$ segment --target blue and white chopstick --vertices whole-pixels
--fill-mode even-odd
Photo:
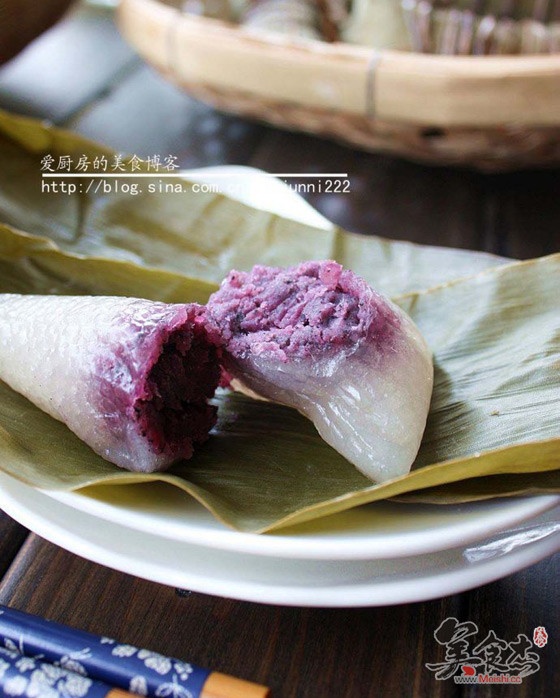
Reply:
[[[76,678],[68,677],[78,684],[80,678],[139,695],[156,697],[169,696],[185,698],[264,698],[270,694],[266,687],[200,668],[188,663],[111,639],[78,630],[0,605],[0,647],[3,653],[9,652],[11,662],[9,671],[13,672],[12,664],[19,660],[21,668],[30,659],[51,665],[59,671],[71,672]],[[85,692],[79,698],[100,698],[110,694]],[[2,679],[0,667],[0,684]]]
[[[133,694],[115,688],[98,681],[93,680],[82,675],[40,660],[31,658],[0,647],[0,698],[14,698],[14,696],[31,696],[39,698],[133,698]]]

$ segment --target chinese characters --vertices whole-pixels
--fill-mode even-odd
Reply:
[[[174,172],[180,168],[177,156],[170,154],[164,157],[156,154],[143,159],[136,155],[127,156],[118,153],[111,155],[97,155],[91,158],[87,154],[73,155],[60,155],[56,157],[51,154],[44,155],[41,160],[41,173],[116,173],[132,174],[136,172],[155,173]]]
[[[536,627],[533,635],[534,645],[525,634],[519,633],[515,640],[507,641],[497,636],[494,630],[490,630],[484,638],[477,642],[479,630],[477,625],[471,621],[459,622],[457,618],[451,617],[444,620],[434,632],[434,639],[445,648],[444,660],[438,663],[427,663],[426,667],[433,672],[437,680],[445,680],[462,673],[462,676],[474,677],[501,676],[515,677],[517,681],[538,671],[540,667],[540,657],[534,650],[535,645],[540,648],[547,644],[547,634],[543,626]]]

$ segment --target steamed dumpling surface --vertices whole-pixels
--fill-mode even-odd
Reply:
[[[224,367],[244,390],[295,408],[310,419],[325,440],[372,480],[382,482],[407,473],[415,459],[426,423],[433,383],[433,369],[430,351],[415,324],[403,311],[371,288],[364,280],[332,261],[304,262],[296,267],[275,268],[258,265],[249,272],[232,271],[209,301],[207,311],[208,323],[220,334]]]

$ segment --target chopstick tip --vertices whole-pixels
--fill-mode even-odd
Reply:
[[[217,672],[212,672],[204,684],[200,698],[268,698],[271,694],[268,687],[250,682]]]

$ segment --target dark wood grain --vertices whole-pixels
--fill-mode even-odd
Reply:
[[[481,245],[479,221],[482,188],[481,175],[471,172],[438,168],[430,168],[384,156],[355,151],[332,142],[305,135],[268,130],[267,136],[251,161],[250,165],[274,172],[347,172],[350,178],[351,190],[349,194],[314,193],[301,192],[322,214],[339,225],[354,232],[415,241],[430,244],[478,249]]]
[[[515,173],[499,176],[489,176],[483,179],[484,184],[482,201],[483,211],[483,241],[485,246],[502,255],[522,259],[549,254],[560,251],[560,177],[557,171],[531,172]]]
[[[482,632],[491,629],[509,640],[519,632],[530,634],[536,625],[545,625],[552,641],[541,653],[542,670],[516,689],[516,695],[544,698],[553,695],[559,679],[554,640],[558,635],[556,580],[560,567],[558,555],[527,570],[472,592],[431,602],[383,608],[342,610],[285,608],[232,601],[194,593],[183,598],[172,589],[136,578],[83,560],[31,534],[0,587],[0,602],[55,620],[233,674],[272,686],[277,698],[321,698],[332,695],[341,698],[367,698],[381,695],[445,697],[463,694],[470,698],[471,692],[448,681],[436,681],[424,664],[443,660],[444,650],[433,639],[434,629],[448,616],[477,622]],[[492,697],[505,688],[485,688]]]
[[[434,679],[423,664],[442,660],[443,650],[432,637],[436,627],[447,616],[470,620],[509,639],[538,625],[546,626],[551,640],[542,653],[542,669],[518,688],[484,687],[484,695],[492,698],[504,694],[540,698],[557,695],[560,682],[558,655],[560,604],[556,581],[560,572],[560,555],[480,589],[431,602],[378,609],[331,610],[286,608],[237,602],[198,594],[179,595],[174,590],[90,563],[39,539],[0,513],[0,601],[24,610],[273,686],[275,698],[367,698],[375,696],[456,697],[474,698],[474,690]],[[221,164],[247,164],[273,171],[313,172],[336,171],[349,172],[352,191],[346,195],[303,193],[328,218],[353,231],[419,242],[486,250],[523,259],[560,250],[560,177],[558,171],[530,172],[490,176],[464,170],[429,168],[380,155],[367,154],[310,136],[287,133],[218,113],[192,100],[142,65],[120,38],[106,13],[80,8],[0,72],[0,106],[51,119],[120,150],[145,156],[155,153],[177,155],[185,168]]]
[[[10,518],[0,510],[0,578],[7,572],[11,564],[19,549],[28,535],[28,531]]]
[[[442,655],[432,637],[433,630],[444,617],[461,613],[459,596],[428,603],[377,609],[356,610],[302,609],[259,605],[215,598],[194,593],[183,599],[172,589],[122,574],[80,559],[32,535],[24,547],[10,573],[0,586],[0,602],[61,622],[142,646],[222,671],[267,684],[274,688],[274,696],[290,698],[322,698],[333,695],[341,698],[378,697],[382,686],[385,695],[430,695],[444,698],[454,695],[453,684],[434,681],[423,666],[425,661],[437,661]]]
[[[545,626],[549,639],[547,646],[537,651],[542,661],[540,671],[524,679],[522,686],[494,686],[485,688],[491,697],[515,694],[521,698],[558,695],[560,683],[560,669],[558,643],[560,635],[560,622],[558,584],[560,573],[560,553],[528,569],[489,585],[476,589],[465,595],[466,600],[465,617],[477,623],[483,638],[492,628],[497,636],[508,641],[515,640],[518,633],[525,633],[531,640],[535,626]],[[477,687],[464,687],[464,698],[476,698]]]

